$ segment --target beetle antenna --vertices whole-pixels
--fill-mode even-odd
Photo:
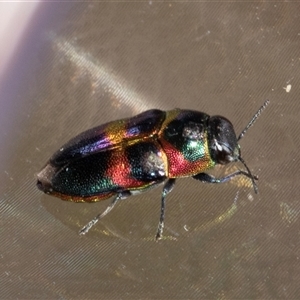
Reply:
[[[257,180],[257,177],[252,175],[251,171],[250,170],[243,159],[239,156],[238,159],[244,166],[246,169],[249,175],[250,180],[251,179],[254,190],[256,194],[258,193],[258,189],[257,185],[255,181],[256,178]]]
[[[246,127],[240,134],[237,139],[238,142],[243,136],[244,136],[247,131],[255,122],[265,108],[266,108],[270,101],[268,100],[267,99],[264,103],[259,109],[253,117]]]

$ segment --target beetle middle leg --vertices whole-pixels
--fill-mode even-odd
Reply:
[[[95,217],[89,222],[79,231],[79,235],[85,235],[96,223],[110,212],[114,207],[119,200],[123,200],[130,196],[132,194],[128,191],[123,191],[125,192],[118,193],[116,197],[112,200],[111,204],[105,209],[105,211],[99,214]]]
[[[196,175],[193,176],[194,179],[199,180],[203,182],[210,183],[223,183],[229,181],[234,177],[242,175],[252,179],[251,175],[244,171],[240,170],[223,177],[219,178],[218,178],[206,173],[200,173]],[[254,190],[257,195],[257,193],[258,189],[257,186],[253,180],[254,184]],[[254,180],[258,180],[258,176],[254,176]]]
[[[162,235],[164,227],[165,209],[165,199],[168,193],[169,194],[171,192],[174,187],[175,183],[175,179],[169,179],[165,184],[163,188],[162,196],[161,201],[161,209],[160,220],[158,226],[156,237],[155,236],[156,241],[160,240],[162,237]]]

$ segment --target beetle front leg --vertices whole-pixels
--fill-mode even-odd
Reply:
[[[209,174],[205,173],[200,173],[192,177],[195,179],[203,182],[210,183],[222,183],[226,182],[230,180],[234,177],[242,175],[252,179],[251,175],[246,172],[240,170],[221,178],[216,178],[213,176]],[[258,188],[254,181],[254,190],[256,194],[258,189]],[[255,178],[253,179],[258,180],[258,177],[256,176],[253,177]]]
[[[161,209],[160,220],[158,226],[156,237],[155,236],[156,241],[160,240],[162,237],[162,235],[164,227],[165,208],[165,199],[168,193],[170,193],[174,187],[175,183],[175,179],[169,179],[165,184],[163,189],[161,201]]]
[[[110,205],[108,206],[104,212],[99,214],[95,217],[89,222],[79,231],[79,235],[85,235],[96,223],[110,212],[114,207],[119,200],[121,200],[125,199],[131,195],[132,194],[128,191],[126,191],[118,194],[117,195],[112,201]]]

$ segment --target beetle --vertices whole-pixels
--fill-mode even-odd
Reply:
[[[39,189],[46,193],[60,198],[67,201],[78,202],[95,202],[114,197],[111,203],[104,212],[98,215],[78,232],[85,235],[97,222],[111,211],[117,202],[150,189],[164,183],[161,198],[161,205],[160,218],[156,235],[156,240],[161,240],[164,226],[166,196],[172,191],[177,178],[191,177],[202,182],[213,183],[224,183],[237,176],[245,176],[251,179],[255,193],[259,192],[256,183],[257,177],[253,175],[242,158],[238,142],[252,125],[268,104],[267,99],[237,138],[232,123],[223,116],[212,116],[198,111],[177,109],[166,111],[155,109],[148,110],[130,118],[110,122],[88,130],[80,134],[69,141],[56,152],[37,175],[37,185]],[[238,161],[242,162],[246,170],[238,170],[221,178],[217,178],[204,172],[219,164],[223,165]]]

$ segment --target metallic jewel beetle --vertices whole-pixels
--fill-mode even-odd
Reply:
[[[242,175],[251,178],[255,193],[257,193],[256,177],[252,175],[245,162],[241,157],[239,141],[269,103],[268,99],[261,107],[238,137],[236,137],[232,123],[227,119],[221,116],[210,116],[202,112],[177,109],[166,111],[154,109],[146,111],[131,118],[119,120],[107,123],[81,133],[63,146],[53,155],[42,170],[37,175],[37,187],[46,193],[68,201],[77,202],[94,202],[114,197],[112,202],[103,213],[98,215],[80,230],[80,234],[84,234],[113,208],[117,202],[132,195],[140,193],[165,182],[162,193],[160,219],[155,240],[161,239],[164,226],[165,202],[166,195],[173,189],[176,178],[189,177],[208,183],[223,183],[238,175]],[[239,160],[245,167],[247,171],[239,170],[222,178],[216,178],[204,172],[219,164],[224,165]]]

